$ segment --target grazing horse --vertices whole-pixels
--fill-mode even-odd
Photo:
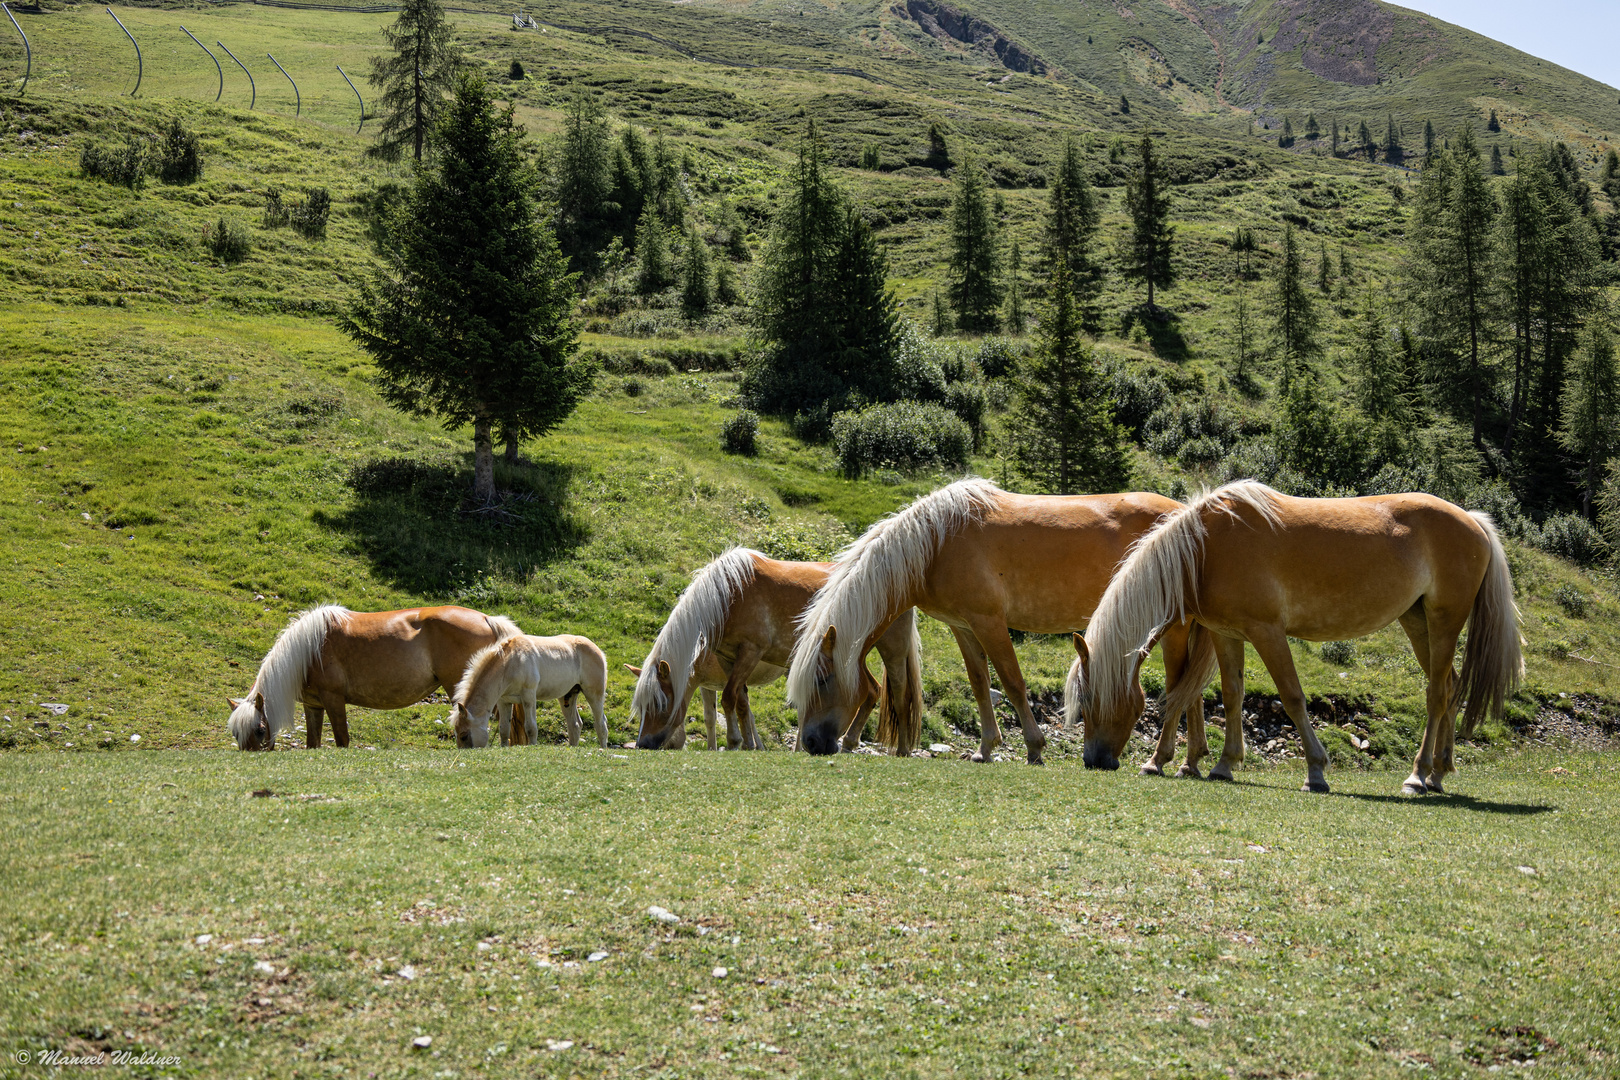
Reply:
[[[949,625],[960,647],[981,719],[981,746],[972,759],[988,762],[1002,737],[991,702],[988,665],[993,664],[1021,722],[1030,763],[1041,764],[1045,737],[1035,721],[1009,632],[1011,628],[1043,633],[1069,632],[1086,625],[1114,570],[1133,542],[1180,504],[1151,492],[1082,496],[1035,496],[1007,493],[985,479],[968,479],[939,489],[873,525],[840,553],[826,585],[803,616],[788,675],[788,699],[800,715],[800,745],[819,755],[835,752],[839,730],[858,705],[861,688],[856,663],[902,612],[915,607]],[[1163,636],[1167,682],[1178,684],[1186,664],[1186,631],[1173,628]]]
[[[1200,697],[1218,662],[1226,715],[1226,736],[1221,758],[1210,778],[1229,780],[1244,751],[1242,720],[1244,642],[1252,643],[1276,684],[1285,710],[1305,743],[1309,779],[1304,790],[1325,791],[1326,753],[1311,728],[1287,637],[1321,641],[1358,638],[1399,620],[1428,679],[1426,730],[1405,792],[1441,791],[1443,774],[1453,771],[1453,721],[1460,701],[1466,700],[1464,733],[1486,712],[1497,716],[1524,672],[1516,606],[1504,551],[1490,519],[1424,493],[1338,499],[1303,499],[1283,495],[1253,481],[1239,481],[1206,494],[1164,520],[1135,546],[1109,586],[1084,637],[1074,639],[1078,655],[1066,686],[1066,710],[1085,712],[1085,764],[1113,769],[1141,710],[1140,665],[1147,646],[1165,627],[1190,625],[1190,678],[1166,693],[1166,714]],[[1456,645],[1466,623],[1468,634],[1460,675],[1452,668]],[[1189,740],[1189,764],[1205,751],[1201,735]]]
[[[329,713],[336,746],[349,746],[346,706],[392,710],[411,706],[438,689],[455,687],[472,655],[484,647],[522,632],[510,619],[455,606],[360,614],[332,604],[299,613],[284,630],[263,660],[246,699],[227,698],[233,710],[227,727],[242,750],[273,749],[279,733],[293,724],[293,705],[303,703],[306,720],[306,745],[312,749],[321,745],[323,713]]]
[[[605,718],[606,660],[602,651],[587,638],[575,635],[548,637],[518,635],[485,647],[471,658],[452,698],[451,727],[460,748],[482,748],[488,746],[490,713],[500,704],[512,704],[511,741],[519,746],[537,741],[536,701],[561,700],[569,746],[579,745],[581,722],[576,700],[582,692],[591,708],[599,747],[608,747],[608,730]]]
[[[763,749],[749,708],[748,687],[769,684],[785,673],[796,636],[796,622],[826,580],[832,564],[778,561],[750,549],[732,548],[698,571],[676,604],[641,668],[626,665],[638,678],[631,705],[632,718],[639,723],[638,748],[681,748],[685,743],[686,714],[694,688],[701,688],[709,749],[716,749],[715,693],[718,689],[727,722],[728,748]],[[864,697],[843,737],[846,750],[856,748],[870,710],[879,708],[879,739],[907,757],[920,737],[922,708],[919,641],[914,616],[898,618],[875,644],[886,666],[881,690],[862,665]]]

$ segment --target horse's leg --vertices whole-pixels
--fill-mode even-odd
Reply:
[[[704,687],[701,691],[701,696],[706,728],[707,748],[712,751],[718,750],[717,735],[717,698],[714,690]]]
[[[510,746],[513,726],[513,712],[517,709],[515,705],[505,708],[498,702],[494,710],[498,720],[499,736],[502,748]]]
[[[1251,640],[1278,688],[1284,709],[1300,735],[1305,749],[1309,781],[1301,790],[1324,793],[1330,790],[1323,773],[1328,761],[1326,752],[1315,733],[1306,710],[1306,702],[1291,655],[1286,635],[1279,626],[1272,625],[1256,629],[1251,635]]]
[[[860,703],[841,735],[843,752],[850,753],[858,749],[870,715],[879,700],[879,694],[863,660],[860,667],[864,692]]]
[[[573,747],[578,747],[581,728],[581,720],[577,706],[577,693],[571,693],[559,699],[565,723],[565,730],[569,745]]]
[[[322,707],[305,705],[304,710],[306,722],[306,748],[311,749],[317,749],[321,746],[324,712]]]
[[[605,716],[605,686],[599,688],[594,686],[588,690],[584,691],[585,696],[593,715],[593,723],[599,743],[599,748],[606,749],[608,745],[609,734],[607,722]],[[685,722],[683,718],[682,725],[683,730]]]
[[[1214,635],[1214,641],[1221,677],[1223,706],[1226,714],[1224,746],[1219,761],[1210,774],[1210,780],[1232,781],[1233,770],[1244,760],[1245,740],[1243,725],[1244,675],[1245,655],[1243,640]]]
[[[1166,674],[1166,696],[1183,679],[1189,677],[1191,623],[1184,623],[1165,634],[1160,641]],[[1187,731],[1187,752],[1185,762],[1176,774],[1180,777],[1201,778],[1199,763],[1209,752],[1205,732],[1202,691],[1186,711]],[[1166,717],[1166,723],[1174,730],[1179,717]],[[1174,744],[1165,758],[1165,763],[1174,759]],[[1207,630],[1199,629],[1198,634],[1208,634]],[[1164,739],[1161,729],[1161,745]]]
[[[763,652],[754,642],[745,640],[739,644],[736,655],[721,694],[720,705],[727,719],[728,750],[754,749],[754,729],[747,696],[747,679],[755,669]]]
[[[1427,711],[1428,720],[1412,773],[1403,784],[1404,794],[1424,794],[1427,789],[1425,778],[1433,758],[1434,749],[1429,738],[1434,719],[1434,712],[1432,703],[1434,684],[1431,665],[1431,653],[1428,624],[1423,603],[1421,599],[1398,619],[1406,633],[1420,666],[1429,680]]]
[[[1030,764],[1043,764],[1042,752],[1047,739],[1035,720],[1028,698],[1027,688],[1005,621],[992,617],[973,618],[971,628],[1001,680],[1004,694],[1011,698],[1014,707],[1020,718],[1027,749],[1027,759]]]
[[[528,745],[538,745],[538,701],[533,706],[529,707],[524,714],[524,722],[523,726]]]
[[[346,716],[346,700],[338,693],[334,691],[322,695],[322,706],[329,719],[335,745],[340,748],[347,748],[350,742]]]
[[[1424,610],[1429,653],[1427,666],[1428,684],[1426,699],[1428,723],[1423,743],[1420,747],[1420,759],[1426,750],[1429,757],[1421,769],[1415,762],[1414,773],[1402,788],[1409,794],[1423,790],[1443,792],[1443,775],[1453,770],[1453,753],[1455,710],[1453,699],[1458,676],[1453,666],[1457,640],[1466,617],[1453,619],[1430,603]],[[1412,781],[1423,777],[1422,787],[1415,792],[1412,788]]]
[[[952,626],[951,630],[962,654],[970,686],[979,712],[981,727],[981,747],[970,759],[976,762],[992,763],[994,748],[1002,743],[1002,736],[991,699],[987,656],[972,632]]]

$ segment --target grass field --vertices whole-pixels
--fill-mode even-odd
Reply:
[[[1611,870],[1620,853],[1620,757],[1531,753],[1457,777],[1452,796],[1403,800],[1391,776],[1346,777],[1329,798],[1300,795],[1298,767],[1250,771],[1232,786],[1087,773],[1072,762],[1041,770],[843,756],[617,754],[544,748],[474,755],[425,752],[0,757],[0,853],[9,875],[0,903],[0,1076],[46,1076],[13,1054],[137,1049],[180,1058],[172,1076],[1177,1076],[1318,1077],[1472,1076],[1534,1063],[1534,1076],[1611,1077],[1620,1061],[1620,896]],[[654,904],[678,915],[675,926],[648,918]]]

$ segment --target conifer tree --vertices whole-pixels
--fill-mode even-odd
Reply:
[[[1172,257],[1174,229],[1169,222],[1170,205],[1169,184],[1162,165],[1156,156],[1151,136],[1144,136],[1140,145],[1138,163],[1128,179],[1125,200],[1130,220],[1130,229],[1123,255],[1122,271],[1128,279],[1145,283],[1147,287],[1147,310],[1150,315],[1156,312],[1155,289],[1169,287],[1175,279]]]
[[[1591,520],[1595,520],[1594,500],[1597,495],[1604,465],[1620,443],[1620,370],[1617,366],[1613,338],[1603,320],[1594,320],[1588,330],[1564,391],[1562,403],[1562,421],[1558,433],[1559,442],[1576,460],[1582,472],[1582,512]]]
[[[1317,286],[1322,295],[1331,295],[1332,287],[1332,262],[1324,241],[1319,244],[1319,252]]]
[[[834,266],[833,295],[838,311],[837,340],[829,363],[843,382],[870,400],[892,400],[900,389],[893,368],[900,335],[899,305],[888,286],[887,263],[871,229],[859,212],[850,207],[846,213]]]
[[[1123,433],[1114,416],[1113,403],[1092,348],[1084,336],[1079,308],[1074,298],[1072,276],[1065,261],[1054,261],[1040,326],[1040,348],[1021,366],[1011,429],[1017,433],[1013,453],[1019,469],[1035,489],[1052,495],[1115,491],[1125,488],[1128,472]]]
[[[366,151],[369,156],[395,162],[408,150],[419,163],[428,149],[428,140],[448,95],[455,90],[457,75],[465,61],[461,51],[451,39],[455,28],[447,21],[440,0],[404,0],[394,23],[381,31],[389,51],[371,58],[369,82],[381,92],[377,101],[381,121],[377,142]]]
[[[1247,392],[1253,388],[1254,380],[1251,368],[1256,356],[1256,334],[1247,296],[1247,290],[1240,287],[1236,301],[1233,322],[1233,339],[1235,350],[1235,362],[1232,380],[1239,388]]]
[[[949,307],[936,288],[931,295],[931,332],[936,338],[941,337],[951,332],[954,328],[954,322],[951,317]]]
[[[689,320],[699,319],[708,313],[714,301],[714,273],[707,246],[695,227],[689,226],[685,240],[682,270],[682,315]]]
[[[498,427],[509,440],[542,435],[566,418],[589,387],[592,369],[576,360],[577,335],[571,319],[576,278],[533,201],[534,181],[510,107],[497,113],[492,91],[482,79],[463,75],[434,129],[435,153],[431,164],[417,173],[409,193],[392,217],[386,261],[363,282],[339,325],[375,360],[383,398],[412,415],[436,415],[449,426],[474,426],[474,499],[486,505],[494,500],[493,437]]]
[[[1424,143],[1425,165],[1429,157],[1433,155],[1435,148],[1436,137],[1434,128],[1431,120],[1425,120],[1423,137]]]
[[[586,264],[604,245],[604,236],[618,207],[612,203],[611,155],[606,122],[599,101],[582,86],[576,90],[565,106],[563,131],[556,172],[557,231],[559,241],[576,269],[587,269]]]
[[[1043,235],[1043,270],[1050,278],[1053,262],[1061,260],[1068,264],[1076,300],[1080,305],[1082,321],[1092,333],[1097,327],[1096,299],[1101,288],[1103,270],[1093,251],[1094,237],[1102,219],[1099,202],[1089,181],[1080,147],[1071,136],[1065,140],[1049,193],[1048,207]]]
[[[1319,138],[1321,133],[1317,119],[1312,111],[1307,114],[1305,137],[1309,140],[1314,140]]]
[[[1290,118],[1285,116],[1284,118],[1282,131],[1278,139],[1278,146],[1285,148],[1289,148],[1293,146],[1295,142],[1295,137]]]
[[[1007,297],[1006,326],[1010,333],[1022,335],[1027,320],[1024,305],[1024,287],[1022,279],[1022,258],[1020,244],[1015,236],[1011,242],[1009,249],[1006,293]]]
[[[1400,131],[1391,112],[1388,116],[1384,148],[1384,160],[1390,164],[1400,165],[1404,164],[1404,150],[1401,144]]]
[[[676,279],[673,257],[670,253],[666,231],[652,204],[647,203],[636,228],[635,247],[637,262],[636,288],[639,293],[647,295],[659,292],[673,284]]]
[[[1494,176],[1501,176],[1506,175],[1506,171],[1501,152],[1500,147],[1493,146],[1491,151],[1490,162],[1490,174]]]
[[[1338,157],[1340,152],[1341,133],[1336,117],[1331,120],[1331,147],[1330,152],[1332,157]]]
[[[1391,347],[1387,326],[1379,309],[1373,286],[1369,281],[1356,334],[1354,357],[1356,366],[1356,401],[1369,418],[1376,423],[1405,423],[1411,419],[1411,402],[1404,372],[1399,357]]]
[[[1493,108],[1490,112],[1488,121],[1486,126],[1488,131],[1495,133],[1501,132],[1501,127],[1495,110]]]
[[[1363,119],[1359,124],[1357,135],[1357,142],[1367,161],[1371,162],[1375,160],[1376,150],[1376,145],[1366,123]]]
[[[1284,223],[1282,262],[1273,292],[1272,305],[1273,338],[1277,348],[1281,364],[1279,389],[1286,395],[1317,349],[1317,316],[1311,299],[1305,287],[1301,254],[1292,223]]]
[[[951,257],[948,273],[948,294],[959,328],[971,332],[993,332],[999,325],[998,309],[1001,303],[1003,290],[997,246],[996,223],[991,213],[984,174],[977,161],[970,157],[958,168],[950,213]]]

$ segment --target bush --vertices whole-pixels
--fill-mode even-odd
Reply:
[[[1006,377],[1014,371],[1021,360],[1030,354],[1029,346],[1005,338],[987,337],[981,341],[974,359],[986,378],[991,379]]]
[[[216,258],[225,263],[235,263],[245,259],[251,249],[251,242],[246,229],[241,225],[222,217],[218,222],[208,239],[209,248]]]
[[[947,383],[944,405],[968,426],[973,438],[973,449],[978,450],[983,443],[985,432],[984,418],[988,410],[988,399],[985,386],[981,383],[963,380]]]
[[[1320,655],[1323,660],[1331,664],[1338,665],[1349,664],[1354,658],[1356,654],[1356,647],[1354,643],[1349,641],[1331,641],[1323,643],[1320,649]]]
[[[873,406],[857,412],[841,412],[832,418],[831,435],[840,465],[846,476],[857,478],[870,469],[889,468],[907,470],[934,464],[964,472],[974,439],[968,425],[950,410],[937,404],[904,401],[886,405]]]
[[[744,408],[724,422],[721,433],[721,447],[724,452],[752,456],[757,452],[756,442],[759,420],[758,414]]]
[[[1532,543],[1543,551],[1568,559],[1580,565],[1590,565],[1603,560],[1609,554],[1609,547],[1597,529],[1583,517],[1576,514],[1567,513],[1550,517],[1542,525]]]
[[[1115,405],[1115,419],[1139,441],[1147,421],[1169,396],[1169,390],[1163,379],[1158,374],[1137,372],[1123,364],[1114,368],[1110,375],[1111,389]]]
[[[84,175],[100,179],[136,190],[143,186],[149,167],[150,150],[147,141],[132,136],[121,148],[97,143],[87,143],[81,152],[80,167]]]
[[[309,239],[325,239],[330,210],[330,196],[328,190],[322,186],[311,190],[305,202],[289,211],[289,222],[293,229]]]
[[[203,172],[203,163],[200,150],[200,143],[196,134],[185,129],[177,118],[172,120],[164,135],[158,154],[158,173],[164,184],[183,184],[199,180]]]
[[[516,81],[523,80],[526,76],[525,69],[519,60],[514,59],[510,65],[508,75],[509,79]]]
[[[290,217],[288,209],[283,203],[281,191],[278,187],[272,186],[266,191],[266,203],[263,218],[263,228],[272,229],[287,225]]]
[[[1589,598],[1574,587],[1566,583],[1558,586],[1552,593],[1552,599],[1561,606],[1568,615],[1577,618],[1585,618],[1589,608]]]

